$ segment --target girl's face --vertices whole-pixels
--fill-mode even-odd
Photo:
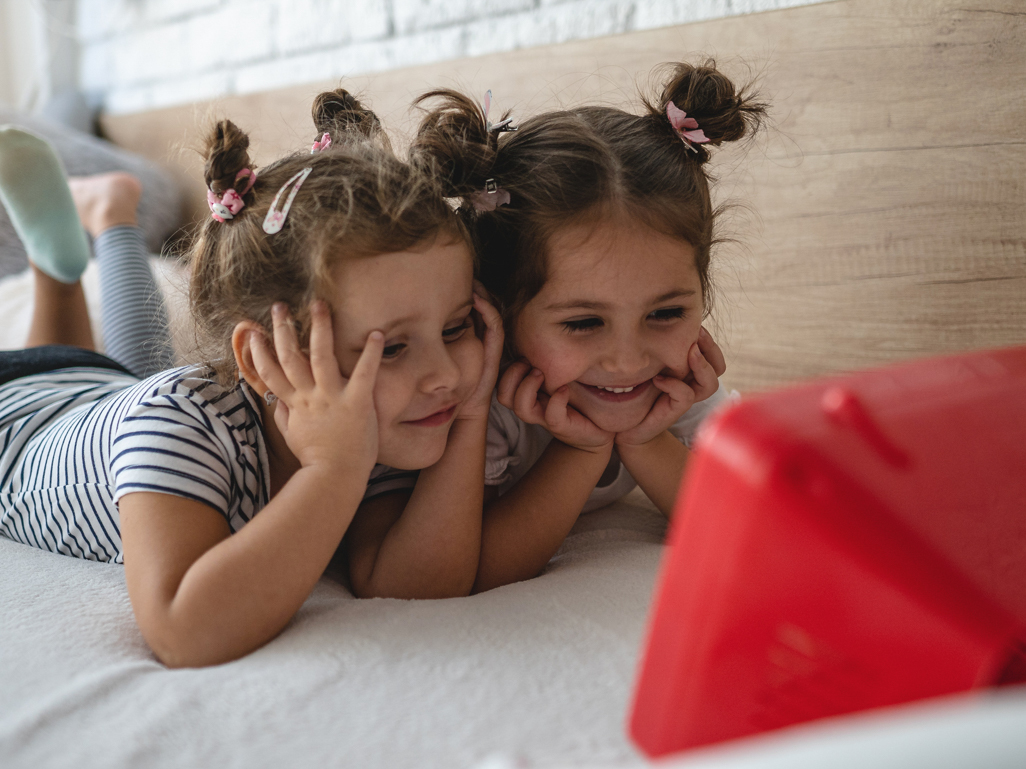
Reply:
[[[455,414],[477,384],[483,368],[483,347],[475,333],[470,313],[472,308],[473,272],[471,253],[463,242],[447,241],[443,235],[436,241],[414,250],[345,261],[337,271],[337,288],[333,298],[336,353],[343,376],[351,375],[369,332],[380,329],[385,335],[385,349],[373,392],[379,427],[378,462],[404,469],[420,469],[434,464],[441,458]]]
[[[697,341],[704,310],[700,279],[694,263],[694,250],[688,243],[657,232],[637,222],[603,220],[596,224],[569,226],[558,231],[549,242],[548,279],[540,292],[529,302],[514,323],[514,341],[520,354],[544,374],[544,390],[550,394],[566,384],[569,388],[569,404],[606,432],[623,432],[640,424],[660,394],[651,379],[658,374],[682,379],[689,373],[688,350]]]

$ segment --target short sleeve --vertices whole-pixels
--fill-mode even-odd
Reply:
[[[131,407],[120,423],[111,445],[111,466],[115,503],[126,494],[134,492],[156,492],[187,498],[206,504],[228,518],[232,503],[232,475],[229,448],[233,443],[228,427],[193,400],[191,390],[161,388]]]
[[[497,401],[495,394],[493,393],[489,415],[486,439],[486,451],[484,483],[490,486],[499,486],[511,478],[510,468],[519,465],[521,458],[515,454],[521,427],[519,419],[508,409]]]
[[[701,425],[710,415],[731,404],[740,400],[740,395],[735,391],[728,391],[721,384],[715,393],[705,400],[695,404],[668,429],[674,436],[690,449]]]

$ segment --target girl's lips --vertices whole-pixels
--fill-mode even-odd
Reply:
[[[621,403],[631,401],[639,397],[646,392],[652,385],[652,380],[650,379],[634,386],[629,392],[623,392],[617,393],[592,385],[581,383],[577,383],[588,393],[594,397],[604,402],[611,403]]]
[[[411,420],[404,422],[404,424],[421,427],[432,427],[442,425],[447,423],[454,417],[456,406],[455,404],[447,408],[434,413],[424,418],[417,420]]]

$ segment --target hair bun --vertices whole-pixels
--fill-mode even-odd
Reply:
[[[465,95],[453,90],[441,89],[422,94],[413,104],[420,106],[426,101],[435,100],[436,104],[431,108],[427,108],[410,149],[411,161],[432,165],[447,187],[446,195],[451,197],[468,195],[484,186],[486,180],[492,176],[498,148],[499,131],[489,131],[487,119],[481,106]]]
[[[251,162],[248,151],[250,141],[248,135],[228,119],[217,122],[207,139],[205,156],[204,177],[207,187],[219,195],[234,187],[236,178],[240,171],[251,166]]]
[[[312,117],[318,133],[314,140],[319,140],[324,133],[328,133],[335,142],[355,139],[366,140],[378,138],[382,131],[381,122],[375,113],[363,106],[361,102],[345,88],[320,93],[313,102]]]
[[[750,84],[738,89],[730,79],[716,68],[715,61],[710,59],[699,65],[680,63],[674,65],[656,104],[648,104],[650,111],[666,120],[668,103],[687,113],[688,118],[694,118],[712,146],[727,141],[736,141],[754,133],[765,114],[766,105],[756,100]],[[698,157],[704,161],[709,156],[699,148]]]

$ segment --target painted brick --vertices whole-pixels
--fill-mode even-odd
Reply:
[[[535,7],[535,0],[393,0],[392,5],[395,30],[396,35],[406,35],[429,29],[530,10]]]
[[[235,73],[235,93],[241,94],[264,91],[287,86],[298,83],[330,79],[338,76],[337,68],[340,57],[338,50],[334,50],[300,55],[250,64],[238,68]]]
[[[269,0],[241,3],[235,2],[223,7],[212,13],[206,13],[195,16],[186,21],[185,44],[187,48],[187,71],[198,74],[241,63],[266,60],[275,53],[273,18],[277,10]],[[232,30],[229,35],[224,30]]]
[[[532,46],[553,44],[566,41],[621,33],[632,28],[634,3],[626,0],[578,0],[500,19],[490,19],[467,25],[467,55],[472,56]]]
[[[134,85],[160,80],[177,78],[189,71],[187,37],[187,22],[178,22],[140,31],[133,35],[120,37],[112,41],[114,48],[114,69],[111,82],[116,86]]]
[[[76,31],[81,41],[86,42],[104,38],[139,27],[143,16],[140,4],[131,0],[78,0],[75,13]]]
[[[167,105],[182,104],[213,99],[232,91],[231,83],[232,75],[226,71],[220,71],[174,80],[167,80],[150,86],[150,101],[156,105]]]
[[[222,0],[143,0],[143,17],[149,22],[163,22],[181,19],[191,16],[199,12],[213,10],[222,4]]]
[[[391,22],[389,17],[387,0],[363,0],[356,2],[349,0],[277,0],[278,12],[275,28],[278,50],[285,54],[304,53],[321,48],[358,41],[386,38],[391,32]]]

